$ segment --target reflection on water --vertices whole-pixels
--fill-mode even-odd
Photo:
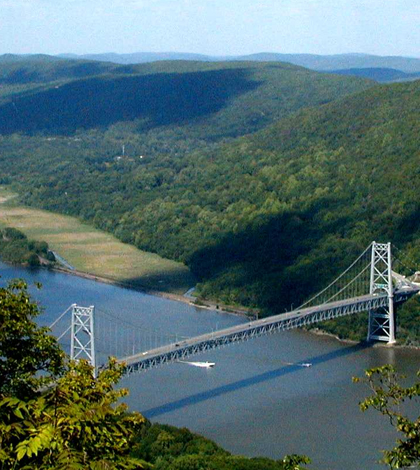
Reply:
[[[127,400],[131,408],[139,410],[150,418],[178,426],[185,426],[214,440],[233,452],[248,455],[264,455],[278,459],[286,453],[301,453],[312,457],[314,469],[370,470],[382,468],[374,462],[381,457],[380,449],[389,448],[396,439],[386,420],[373,412],[361,413],[357,404],[369,392],[361,385],[352,383],[351,376],[361,376],[366,368],[392,363],[407,375],[412,376],[420,366],[420,355],[418,351],[342,344],[331,338],[317,336],[301,331],[293,331],[268,336],[200,355],[196,360],[216,362],[213,369],[203,369],[179,363],[169,365],[122,379],[122,385],[131,389]],[[0,265],[2,278],[24,277],[30,281],[41,281],[45,287],[40,291],[31,290],[46,310],[41,322],[49,324],[72,303],[83,305],[95,305],[98,311],[106,312],[142,331],[142,343],[137,347],[147,350],[153,344],[154,336],[191,336],[241,323],[245,319],[222,313],[199,309],[183,304],[142,294],[134,291],[61,274],[44,271],[31,271]],[[98,349],[104,350],[104,358],[115,345],[106,336],[98,341]],[[127,348],[122,332],[119,341],[121,350]],[[301,363],[312,363],[312,367],[300,367]],[[116,319],[114,328],[118,329],[119,323]]]

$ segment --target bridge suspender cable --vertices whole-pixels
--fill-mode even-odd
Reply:
[[[48,327],[51,329],[60,321],[69,310],[73,308],[76,304],[72,304]]]
[[[342,273],[324,289],[298,307],[298,310],[304,307],[320,296],[324,293],[341,279],[346,274],[371,250],[373,243],[373,241],[358,258]]]

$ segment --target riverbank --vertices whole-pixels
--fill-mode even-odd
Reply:
[[[231,306],[227,306],[219,303],[201,300],[192,300],[193,298],[184,294],[177,294],[153,289],[141,284],[127,281],[123,281],[82,271],[75,269],[69,269],[57,265],[48,268],[49,270],[86,279],[130,289],[146,294],[171,300],[184,303],[204,310],[213,310],[230,314],[254,318],[257,315],[253,311],[245,309],[239,309]],[[190,288],[187,292],[191,290]]]
[[[192,300],[190,295],[186,295],[191,289],[183,295],[169,293],[151,289],[135,284],[127,282],[122,282],[117,280],[99,276],[92,274],[75,270],[71,270],[56,266],[48,269],[65,274],[79,277],[90,280],[133,290],[146,294],[179,302],[201,309],[206,310],[216,311],[233,315],[245,317],[254,320],[258,318],[258,314],[254,311],[227,306],[219,303],[206,301],[200,299],[198,302]],[[332,338],[341,343],[347,345],[354,345],[361,344],[361,342],[354,340],[342,338],[336,335],[319,328],[305,329],[310,334],[317,336]],[[419,351],[420,347],[415,345],[407,345],[397,344],[389,345],[386,343],[378,342],[373,344],[373,347],[417,350]]]

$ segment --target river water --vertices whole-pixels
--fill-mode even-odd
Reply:
[[[231,452],[251,456],[264,455],[278,460],[285,454],[297,453],[308,455],[313,462],[310,468],[320,470],[373,470],[383,467],[375,462],[381,457],[380,450],[391,447],[396,437],[386,419],[371,411],[365,413],[359,412],[358,403],[368,392],[363,385],[352,383],[352,376],[361,376],[365,369],[390,363],[409,376],[413,376],[420,365],[420,351],[343,344],[329,337],[318,336],[301,331],[292,331],[268,336],[198,356],[196,360],[216,362],[214,369],[203,369],[177,363],[125,378],[121,383],[131,391],[126,401],[132,409],[138,410],[152,420],[190,429],[214,440]],[[143,294],[135,291],[59,273],[6,266],[0,263],[1,285],[8,279],[19,277],[24,278],[31,284],[36,281],[43,284],[41,291],[31,286],[31,292],[45,309],[41,322],[49,324],[72,303],[95,306],[135,325],[147,332],[158,330],[163,333],[191,336],[245,322],[244,318],[214,311],[199,309],[185,304]],[[298,363],[313,363],[312,367],[301,367]],[[106,349],[106,344],[97,344],[98,348]]]

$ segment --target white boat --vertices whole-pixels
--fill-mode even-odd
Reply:
[[[178,361],[178,362],[187,364],[193,366],[203,368],[211,368],[215,366],[215,363],[206,361],[207,362],[198,362],[182,361]]]

